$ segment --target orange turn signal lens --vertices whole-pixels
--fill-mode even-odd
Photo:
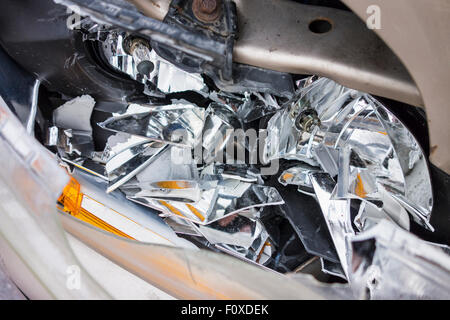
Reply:
[[[79,182],[74,178],[72,176],[70,181],[64,189],[62,194],[58,200],[62,207],[61,209],[65,212],[83,221],[96,227],[114,234],[122,237],[135,240],[133,238],[104,221],[82,207],[82,201],[85,196],[80,190],[81,188]]]

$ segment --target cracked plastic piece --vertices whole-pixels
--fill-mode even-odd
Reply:
[[[56,126],[62,128],[88,132],[92,132],[92,128],[90,122],[91,115],[95,105],[95,101],[90,95],[84,95],[79,97],[72,99],[56,109],[53,113],[53,121]]]
[[[2,154],[9,155],[0,158],[1,169],[0,174],[0,207],[1,215],[0,232],[3,239],[9,243],[9,247],[22,262],[25,268],[20,268],[21,272],[25,272],[39,280],[31,282],[38,293],[30,298],[36,298],[86,299],[95,298],[106,299],[110,297],[97,282],[81,267],[84,277],[83,284],[79,290],[71,290],[59,279],[64,279],[67,275],[67,266],[80,264],[68,245],[57,215],[55,204],[62,190],[69,180],[68,174],[57,164],[56,158],[36,142],[34,138],[28,135],[26,130],[0,96],[0,150]],[[9,268],[16,267],[13,263]]]
[[[59,200],[64,206],[63,210],[75,217],[107,231],[126,238],[130,238],[147,243],[154,243],[172,246],[195,248],[192,244],[184,239],[177,237],[175,233],[155,214],[146,209],[127,200],[123,194],[117,190],[109,194],[105,193],[107,182],[92,175],[86,173],[78,169],[74,169],[72,176],[72,180],[66,187]]]

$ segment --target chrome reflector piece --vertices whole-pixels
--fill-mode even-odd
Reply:
[[[208,181],[204,180],[197,183],[193,181],[160,181],[150,185],[146,184],[129,184],[125,185],[120,189],[126,193],[128,199],[159,210],[168,215],[173,215],[202,225],[206,225],[216,221],[238,213],[244,213],[253,217],[257,217],[259,212],[258,208],[269,205],[278,205],[284,203],[278,192],[275,188],[263,186],[232,179],[225,179],[223,180],[212,180]]]
[[[333,193],[334,199],[359,199],[379,208],[383,208],[385,202],[395,202],[407,210],[414,220],[432,231],[433,229],[429,222],[433,203],[432,188],[425,155],[415,138],[401,122],[372,96],[346,88],[329,79],[320,78],[300,90],[295,98],[285,108],[274,115],[269,122],[264,154],[266,162],[280,158],[303,161],[313,166],[318,166],[337,181],[336,189]]]
[[[315,193],[320,205],[334,244],[339,257],[340,262],[345,275],[348,279],[349,259],[349,255],[350,251],[347,244],[348,238],[354,234],[351,224],[350,217],[350,211],[349,200],[333,200],[331,195],[335,187],[335,183],[329,175],[325,173],[314,173],[309,175],[314,188]]]
[[[128,75],[132,78],[145,84],[146,86],[146,93],[153,96],[163,96],[167,93],[181,92],[186,90],[201,91],[206,91],[207,88],[200,74],[195,74],[186,72],[176,67],[167,61],[158,56],[149,46],[138,40],[131,40],[126,34],[119,32],[110,32],[104,41],[103,52],[108,61],[113,68]]]
[[[196,145],[201,136],[205,117],[205,110],[196,106],[191,104],[172,104],[174,105],[156,106],[144,106],[130,105],[135,107],[136,111],[130,109],[124,114],[113,117],[99,124],[102,128],[116,132],[124,132],[138,137],[147,138],[150,140],[169,144],[192,147]]]

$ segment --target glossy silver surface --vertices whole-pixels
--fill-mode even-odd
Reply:
[[[396,201],[404,207],[418,223],[433,231],[429,222],[433,201],[431,182],[425,155],[415,138],[408,130],[390,111],[371,96],[342,86],[326,78],[320,78],[300,89],[295,99],[285,105],[283,110],[276,113],[268,123],[268,135],[264,149],[265,161],[269,162],[280,158],[301,161],[313,166],[319,167],[333,177],[337,175],[337,188],[333,196],[337,199],[359,199],[370,202]]]
[[[200,140],[205,119],[205,110],[192,104],[179,104],[160,106],[142,106],[131,105],[135,108],[123,114],[114,116],[99,124],[99,126],[110,131],[126,133],[143,138],[147,138],[150,140],[169,144],[189,147],[193,148]]]
[[[211,224],[205,226],[201,225],[197,226],[199,231],[211,244],[224,244],[242,247],[247,251],[257,239],[261,237],[261,234],[265,231],[263,226],[259,221],[253,220],[236,214],[228,219],[223,219]]]
[[[149,146],[142,151],[142,152],[137,154],[128,161],[121,166],[117,168],[108,175],[116,176],[116,178],[112,180],[106,191],[108,193],[112,192],[127,182],[134,177],[143,170],[161,154],[168,146],[159,147],[155,147]]]
[[[178,216],[201,225],[207,225],[216,221],[238,213],[254,216],[258,214],[260,207],[271,205],[277,205],[285,203],[275,188],[248,183],[233,179],[226,179],[221,181],[216,180],[206,181],[200,181],[199,186],[201,194],[199,200],[195,202],[184,202],[169,200],[168,199],[156,201],[154,196],[142,191],[144,190],[134,185],[129,185],[122,189],[126,194],[128,199],[134,201],[161,211],[165,214]],[[164,192],[170,192],[171,188],[164,188],[169,190]]]
[[[108,35],[102,46],[103,51],[108,61],[113,68],[128,75],[132,78],[146,84],[147,81],[151,82],[153,86],[163,94],[186,91],[189,90],[203,92],[208,90],[200,74],[188,73],[176,67],[167,61],[158,56],[155,52],[146,45],[135,40],[135,46],[132,43],[131,54],[124,49],[124,41],[129,36],[125,33],[112,31]],[[141,63],[151,64],[153,68],[149,73],[143,73],[139,71]],[[157,94],[152,89],[147,87],[146,91],[151,95]],[[146,68],[146,71],[150,69]]]
[[[248,123],[259,119],[267,115],[275,112],[281,108],[278,102],[275,97],[267,93],[264,94],[264,95],[257,92],[250,94],[249,92],[245,92],[245,97],[240,104],[237,113],[244,123]]]
[[[77,158],[81,156],[86,157],[91,157],[94,151],[94,147],[92,137],[92,133],[89,131],[84,131],[60,128],[53,126],[48,129],[45,145],[50,146],[57,147],[60,156],[64,157],[70,157]]]
[[[332,238],[345,276],[348,278],[349,268],[349,262],[351,251],[348,245],[348,238],[355,234],[351,225],[349,200],[332,200],[332,193],[336,186],[332,178],[327,173],[311,173],[310,178],[317,198]]]
[[[116,156],[122,152],[134,147],[141,145],[145,143],[149,143],[149,140],[146,138],[136,136],[126,133],[120,132],[115,134],[108,137],[106,145],[104,150],[101,156],[101,161],[105,163]]]
[[[202,145],[205,150],[203,154],[203,160],[205,163],[218,162],[223,162],[223,153],[225,148],[230,141],[230,138],[233,137],[235,130],[242,128],[242,123],[238,116],[231,107],[228,105],[216,103],[211,103],[207,110],[207,114],[203,131],[203,136]]]
[[[290,168],[286,170],[279,176],[278,181],[281,184],[285,186],[290,185],[296,185],[300,187],[304,187],[311,188],[313,187],[309,174],[320,171],[320,169],[316,167],[312,167],[305,164],[305,165],[300,164]]]

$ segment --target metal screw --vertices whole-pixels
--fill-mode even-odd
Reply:
[[[222,0],[194,0],[192,4],[192,8],[193,12],[197,19],[201,21],[209,23],[215,21],[219,16],[221,11],[220,2]]]
[[[207,14],[211,14],[212,13],[216,10],[217,6],[217,1],[215,0],[200,0],[200,11]]]

